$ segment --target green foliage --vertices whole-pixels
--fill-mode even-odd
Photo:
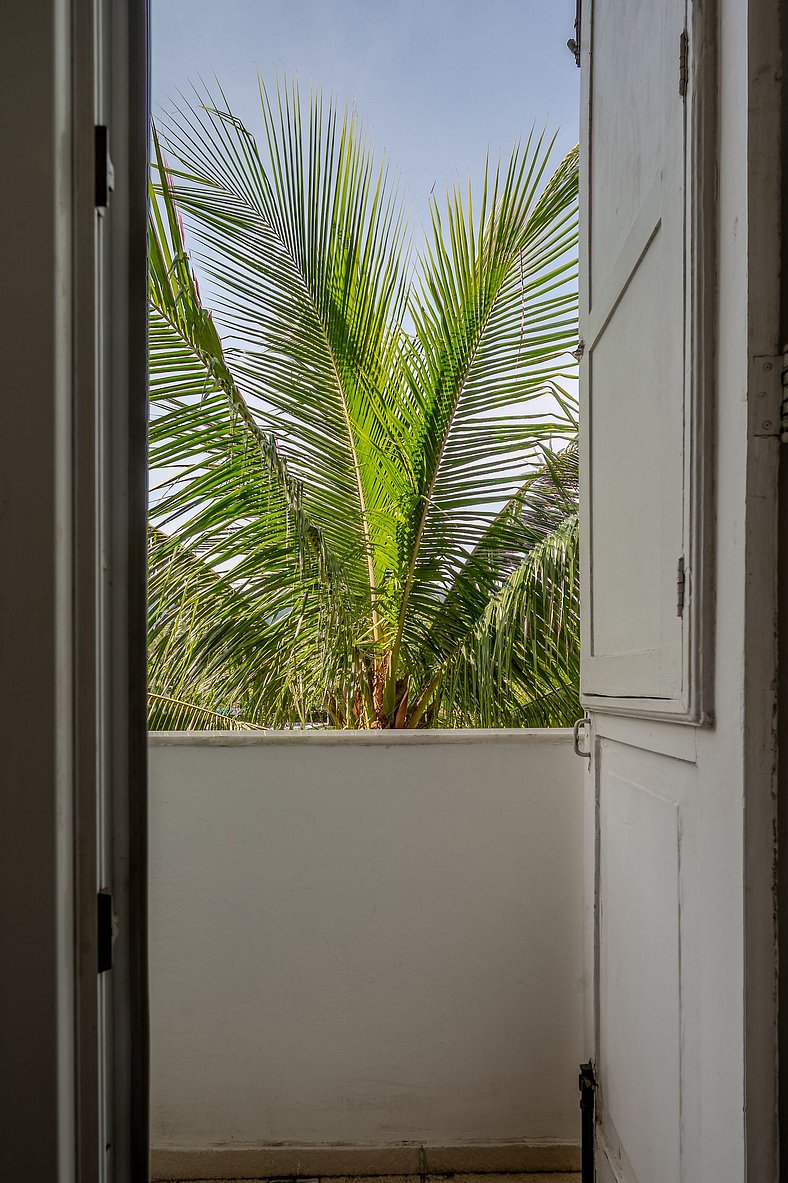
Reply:
[[[150,376],[151,410],[150,646],[151,726],[225,727],[231,705],[250,725],[283,726],[322,721],[338,727],[564,726],[578,715],[576,415],[566,385],[567,350],[576,342],[576,151],[549,174],[550,143],[533,136],[504,163],[487,167],[478,203],[457,189],[431,207],[431,227],[424,249],[412,255],[402,208],[384,162],[378,166],[354,116],[313,95],[304,108],[297,87],[280,86],[271,97],[261,83],[262,145],[228,109],[222,93],[179,108],[158,131],[150,229]],[[195,257],[213,309],[205,307],[187,252],[183,218],[201,253]]]

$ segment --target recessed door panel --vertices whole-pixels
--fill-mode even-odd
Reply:
[[[667,63],[664,54],[643,51],[665,44],[668,9],[662,2],[634,2],[630,0],[596,0],[593,16],[594,58],[592,68],[596,77],[615,79],[615,85],[600,85],[594,88],[594,117],[589,129],[593,167],[593,212],[589,240],[593,282],[592,305],[605,288],[617,254],[610,246],[624,242],[661,171],[663,126],[655,114],[664,107]],[[635,62],[638,69],[628,68]]]
[[[682,1082],[681,1045],[681,812],[690,798],[695,765],[603,739],[597,751],[599,850],[598,854],[597,1009],[597,1075],[601,1083],[598,1107],[601,1146],[627,1183],[660,1183],[680,1179]]]

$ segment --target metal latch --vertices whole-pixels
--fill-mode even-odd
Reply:
[[[573,741],[574,751],[576,755],[582,758],[590,758],[591,754],[590,725],[591,721],[590,717],[586,715],[578,719],[573,726]]]

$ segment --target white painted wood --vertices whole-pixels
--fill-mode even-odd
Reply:
[[[666,263],[649,260],[663,230],[652,236],[617,306],[615,291],[656,215],[640,157],[643,108],[631,87],[653,87],[656,67],[647,57],[665,53],[664,43],[607,30],[621,52],[599,56],[599,26],[593,30],[594,77],[587,68],[593,40],[588,24],[603,10],[644,30],[673,0],[623,6],[596,0],[583,6],[583,49],[586,128],[593,127],[590,183],[587,156],[582,203],[587,249],[584,282],[586,353],[582,368],[585,587],[584,628],[584,700],[591,711],[593,744],[586,794],[586,850],[593,853],[587,913],[594,984],[593,1004],[587,1008],[587,1050],[598,1072],[597,1174],[602,1183],[778,1183],[776,1118],[775,859],[775,615],[777,442],[750,432],[759,388],[752,386],[753,358],[780,351],[779,41],[776,2],[692,0],[688,10],[689,52],[686,141],[687,301],[679,330],[661,312],[662,288],[650,281],[650,295],[626,304],[641,268],[651,266],[651,280]],[[599,544],[619,545],[609,520],[598,526],[601,508],[628,523],[629,509],[593,496],[611,473],[618,453],[634,447],[612,411],[595,419],[600,341],[619,318],[631,339],[665,331],[664,356],[684,354],[682,538],[690,578],[679,661],[680,688],[656,684],[670,666],[656,647],[655,597],[642,598],[643,618],[631,613],[597,630]],[[603,190],[621,197],[639,210],[622,229],[619,252],[594,292],[591,280],[601,238],[614,234],[610,220],[595,240],[593,145],[599,140],[609,154]],[[618,351],[600,349],[612,382],[603,394],[620,411],[629,404],[628,372]],[[644,473],[673,470],[675,447],[656,429]],[[608,469],[595,465],[594,425],[600,421],[617,434]],[[605,666],[589,646],[601,636],[620,649]],[[654,556],[619,551],[625,565],[654,562],[660,540],[653,534]],[[632,127],[616,122],[620,94],[632,99]],[[711,385],[714,393],[713,438],[702,395]],[[617,309],[606,329],[604,309],[595,313],[591,297]],[[623,603],[643,573],[626,572]],[[653,109],[655,145],[668,126]],[[714,297],[707,281],[710,261],[715,266]],[[635,465],[623,459],[629,483]],[[611,612],[618,608],[610,578]]]
[[[686,788],[694,769],[627,746],[601,741],[598,750],[600,850],[599,910],[599,1030],[598,1071],[602,1081],[600,1122],[610,1143],[616,1145],[638,1183],[661,1183],[680,1175],[680,818],[676,792]]]
[[[676,569],[681,556],[689,563],[685,537],[685,132],[685,102],[679,94],[679,44],[685,25],[685,0],[632,4],[619,0],[596,0],[584,12],[584,37],[588,52],[585,133],[585,183],[581,333],[585,346],[581,393],[585,546],[583,626],[583,692],[586,697],[651,699],[680,707],[684,691],[684,628],[677,612]]]

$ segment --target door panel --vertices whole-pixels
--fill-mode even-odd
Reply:
[[[594,118],[590,130],[594,178],[593,205],[594,212],[589,241],[593,280],[591,305],[604,288],[616,257],[610,245],[624,243],[651,189],[660,181],[663,129],[655,114],[664,104],[666,81],[664,56],[652,52],[644,53],[645,47],[661,46],[665,42],[667,10],[662,3],[633,3],[629,0],[607,0],[594,4],[593,25],[594,75],[603,76],[609,71],[615,71],[616,87],[594,87]],[[638,62],[637,72],[626,69],[626,63]],[[632,166],[622,171],[620,160],[627,159]]]
[[[676,798],[691,777],[692,767],[686,764],[603,739],[597,750],[599,801],[598,1071],[603,1084],[599,1099],[600,1126],[624,1179],[645,1183],[662,1183],[680,1178],[680,1106],[681,1084],[680,1043],[680,808]]]
[[[618,0],[596,0],[583,15],[584,37],[591,35],[585,107],[581,307],[584,356],[581,365],[581,428],[584,519],[583,696],[650,700],[680,705],[684,689],[684,629],[677,611],[677,574],[680,560],[688,561],[685,542],[685,176],[685,103],[679,91],[679,60],[685,21],[685,0],[664,0],[633,4]]]
[[[670,269],[670,247],[658,222],[652,229],[652,237],[607,324],[596,339],[588,367],[592,392],[591,471],[604,473],[604,479],[592,480],[593,595],[591,652],[595,659],[592,685],[604,685],[606,694],[627,694],[637,685],[640,693],[668,697],[680,689],[678,650],[672,642],[680,638],[680,622],[676,617],[675,592],[676,561],[681,550],[682,495],[680,442],[682,431],[680,404],[663,396],[666,389],[681,389],[681,358],[668,350],[669,331],[668,317],[656,321],[653,332],[642,333],[641,327],[653,320],[654,293],[664,290]],[[663,606],[671,608],[665,630]],[[640,681],[631,682],[637,666]],[[627,660],[627,670],[621,671],[622,659]],[[622,488],[634,493],[622,498]],[[673,462],[662,463],[664,454]]]

